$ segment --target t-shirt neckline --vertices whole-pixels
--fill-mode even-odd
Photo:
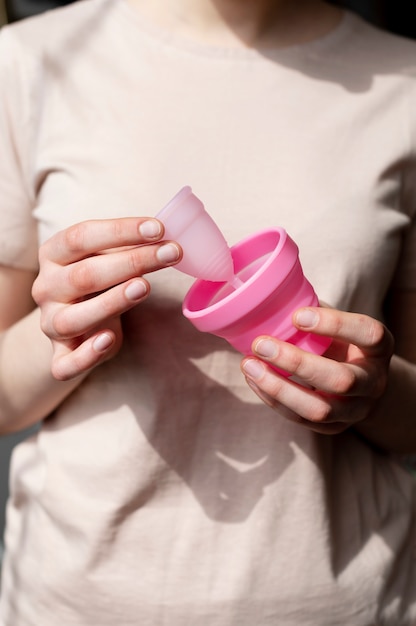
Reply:
[[[285,47],[252,48],[217,46],[198,42],[166,30],[148,19],[141,13],[139,9],[131,6],[127,0],[118,0],[117,4],[124,16],[145,34],[153,40],[178,51],[186,52],[191,55],[238,60],[248,60],[268,57],[272,59],[311,52],[323,52],[341,40],[352,29],[356,15],[345,8],[343,14],[338,24],[329,32],[313,40]]]

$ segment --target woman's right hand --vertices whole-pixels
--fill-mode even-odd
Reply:
[[[39,252],[40,271],[33,285],[32,295],[41,312],[41,329],[50,338],[53,347],[52,374],[58,380],[68,380],[84,374],[102,362],[114,356],[121,347],[122,339],[120,315],[148,297],[150,289],[149,283],[143,278],[144,274],[175,264],[181,259],[182,251],[177,243],[161,241],[164,231],[163,226],[158,220],[150,218],[119,218],[115,219],[84,221],[57,233],[42,245]]]

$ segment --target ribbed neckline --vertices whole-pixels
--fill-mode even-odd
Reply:
[[[286,47],[272,48],[254,48],[213,46],[208,44],[200,43],[165,30],[149,20],[138,9],[132,7],[127,0],[118,0],[117,5],[123,17],[140,29],[143,33],[153,40],[178,51],[186,52],[191,55],[229,60],[252,60],[268,58],[275,59],[302,54],[324,52],[344,38],[352,29],[358,18],[354,13],[344,9],[343,15],[338,25],[326,34],[316,39]]]

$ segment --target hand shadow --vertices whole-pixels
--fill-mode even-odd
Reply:
[[[229,387],[221,369],[225,352],[239,371],[240,357],[224,340],[196,331],[185,317],[178,315],[178,303],[171,298],[158,299],[155,307],[150,300],[126,316],[125,331],[138,351],[135,358],[140,362],[140,345],[147,344],[145,368],[150,370],[149,393],[152,411],[135,411],[138,425],[153,448],[165,462],[187,485],[209,518],[224,523],[242,523],[259,506],[267,488],[278,481],[294,460],[296,451],[311,460],[320,474],[326,477],[326,493],[316,492],[316,505],[326,512],[326,529],[331,541],[332,569],[338,574],[346,570],[370,539],[379,537],[387,550],[397,550],[401,535],[395,536],[396,526],[380,522],[380,506],[383,510],[381,519],[396,518],[400,510],[405,524],[411,516],[410,506],[411,476],[405,488],[401,469],[393,467],[383,454],[373,450],[350,429],[336,437],[317,435],[283,418],[262,403],[251,392],[240,373],[241,387]],[[294,499],[302,498],[302,492],[315,486],[306,475],[304,483],[292,485]],[[202,373],[197,364],[205,360],[211,368]],[[360,493],[365,493],[366,505],[360,506]],[[304,518],[304,525],[304,533],[308,532],[308,517]],[[151,348],[155,341],[157,334],[159,351]],[[167,474],[166,478],[172,490],[172,478]],[[147,333],[141,331],[142,322]]]
[[[123,324],[130,352],[137,350],[134,360],[138,364],[136,370],[129,368],[125,375],[138,379],[137,368],[149,371],[147,402],[151,403],[152,409],[148,411],[143,410],[143,397],[138,397],[141,407],[139,411],[133,407],[138,424],[151,445],[170,467],[185,481],[208,516],[213,519],[231,523],[241,522],[248,517],[261,499],[267,485],[277,480],[294,457],[289,445],[284,445],[290,440],[286,426],[270,408],[262,404],[248,387],[239,368],[240,356],[223,340],[208,334],[198,332],[178,311],[178,301],[159,298],[155,306],[152,299],[126,315]],[[231,361],[236,373],[232,378],[234,387],[228,387],[223,360]],[[210,372],[202,372],[199,366],[204,361]]]

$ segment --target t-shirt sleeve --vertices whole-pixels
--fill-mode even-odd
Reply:
[[[25,269],[37,269],[38,247],[36,222],[32,213],[35,203],[34,195],[30,185],[29,165],[30,161],[30,138],[32,134],[31,126],[32,111],[29,100],[30,84],[22,54],[7,26],[0,31],[0,264]]]

